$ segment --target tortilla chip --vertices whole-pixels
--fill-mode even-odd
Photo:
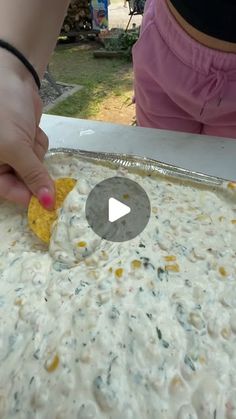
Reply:
[[[76,180],[72,178],[60,178],[55,181],[56,198],[55,209],[51,211],[46,210],[40,203],[38,199],[34,196],[32,196],[28,209],[28,222],[31,229],[37,236],[41,240],[46,243],[50,242],[51,233],[52,225],[57,218],[58,214],[58,210],[62,205],[65,199],[69,193],[74,187],[76,183]]]

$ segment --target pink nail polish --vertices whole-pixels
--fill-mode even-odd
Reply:
[[[52,194],[49,190],[48,188],[43,188],[39,191],[38,196],[38,198],[42,206],[47,209],[53,209],[53,206],[54,202]]]

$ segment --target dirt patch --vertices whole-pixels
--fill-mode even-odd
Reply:
[[[129,10],[128,3],[121,0],[111,0],[111,3],[108,10],[109,18],[109,27],[112,28],[126,28],[127,25],[130,17],[129,14]],[[130,27],[134,24],[137,26],[140,26],[142,19],[142,15],[132,16]],[[126,7],[123,6],[125,5]]]
[[[132,98],[133,92],[131,89],[130,92],[126,92],[127,99],[124,101],[124,97],[114,96],[112,95],[106,98],[100,105],[100,109],[95,118],[97,120],[101,121],[105,121],[113,123],[128,125],[133,125],[135,122],[135,107],[132,102]]]

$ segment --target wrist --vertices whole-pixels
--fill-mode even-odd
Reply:
[[[0,47],[0,69],[15,75],[17,77],[23,82],[31,83],[33,88],[34,86],[37,90],[37,87],[35,81],[32,75],[28,69],[26,67],[20,60],[20,59],[13,54],[11,52]]]

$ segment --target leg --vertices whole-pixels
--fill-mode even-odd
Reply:
[[[195,118],[193,110],[192,99],[188,93],[190,80],[196,81],[192,74],[193,71],[190,66],[186,66],[172,51],[159,32],[159,22],[154,21],[156,0],[147,0],[142,24],[141,35],[139,39],[133,48],[134,80],[137,122],[140,126],[170,130],[195,133],[200,134],[202,129],[202,123]]]
[[[194,118],[183,110],[173,101],[168,96],[155,81],[152,86],[151,91],[144,91],[145,88],[140,86],[136,89],[136,96],[135,100],[136,104],[136,110],[137,124],[144,127],[157,128],[161,129],[195,133],[201,134],[202,128],[202,124],[199,122],[194,120]]]
[[[133,16],[131,13],[130,16],[128,23],[126,27],[125,31],[126,33],[128,29]]]
[[[236,118],[235,121],[235,125],[227,126],[213,126],[204,124],[202,130],[202,134],[208,135],[212,136],[225,137],[233,139],[236,139]]]

